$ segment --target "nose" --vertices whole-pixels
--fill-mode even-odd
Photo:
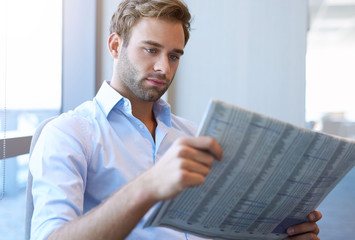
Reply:
[[[171,68],[168,56],[159,56],[159,57],[156,62],[154,66],[154,70],[163,74],[167,74],[170,73]]]

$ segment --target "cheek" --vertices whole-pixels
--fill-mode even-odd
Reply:
[[[174,76],[178,68],[179,64],[179,62],[175,63],[174,63],[170,65],[171,71],[170,75]]]
[[[152,68],[153,64],[152,58],[150,58],[144,54],[132,54],[130,58],[133,65],[138,71],[146,71]]]

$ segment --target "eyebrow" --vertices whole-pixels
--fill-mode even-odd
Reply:
[[[156,42],[149,40],[144,40],[146,41],[142,41],[142,43],[146,44],[160,48],[164,48],[162,47],[164,46]],[[175,48],[171,51],[177,53],[181,55],[185,54],[183,53],[185,52],[181,49]]]

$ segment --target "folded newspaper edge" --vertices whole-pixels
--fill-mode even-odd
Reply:
[[[145,227],[154,226],[162,226],[208,238],[239,239],[282,239],[287,236],[284,231],[290,226],[306,221],[308,213],[315,209],[338,183],[355,165],[355,141],[348,139],[313,131],[303,128],[214,99],[209,103],[198,132],[197,136],[210,136],[217,140],[223,149],[223,160],[214,164],[204,183],[197,187],[187,189],[173,199],[162,203],[145,223]]]

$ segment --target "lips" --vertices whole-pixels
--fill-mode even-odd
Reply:
[[[165,80],[154,78],[146,78],[146,81],[150,84],[157,87],[163,87],[165,86],[167,82]]]

